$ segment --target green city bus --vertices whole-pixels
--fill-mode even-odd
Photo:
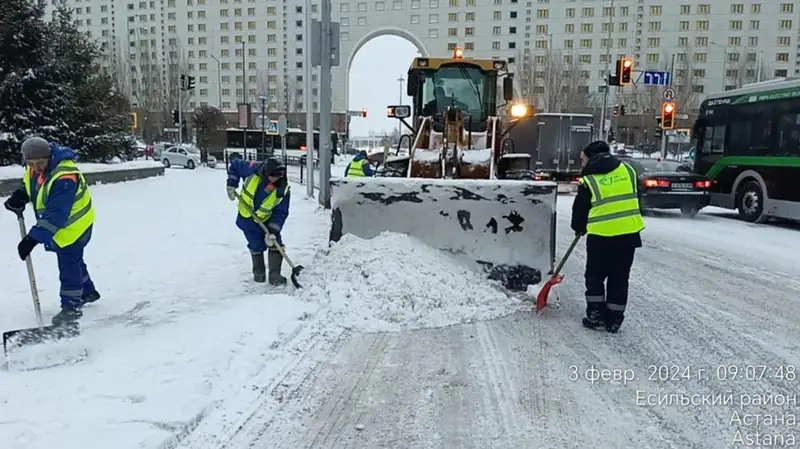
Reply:
[[[707,177],[711,182],[711,205],[738,210],[741,217],[750,222],[761,222],[770,217],[800,220],[800,77],[767,81],[748,85],[741,88],[709,95],[701,104],[699,115],[692,132],[695,149],[694,171]]]

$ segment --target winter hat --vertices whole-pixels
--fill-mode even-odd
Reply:
[[[588,145],[583,149],[583,153],[590,158],[596,155],[604,153],[610,153],[610,148],[608,144],[604,141],[594,141]]]
[[[24,160],[45,159],[49,159],[52,151],[48,141],[40,137],[30,137],[22,143],[21,149]]]

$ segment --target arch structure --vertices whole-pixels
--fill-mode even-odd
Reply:
[[[428,45],[411,31],[395,26],[380,26],[370,29],[363,27],[363,31],[354,35],[350,33],[355,30],[346,31],[347,40],[342,39],[340,46],[341,60],[345,66],[335,67],[330,71],[333,81],[334,100],[333,105],[333,111],[350,111],[350,68],[359,50],[370,41],[381,36],[398,36],[412,43],[423,56],[430,56]],[[345,96],[339,97],[335,92],[343,92]],[[337,104],[337,96],[342,100]],[[346,33],[343,27],[340,34]],[[411,65],[410,59],[407,64]]]
[[[349,72],[354,59],[359,50],[370,41],[381,36],[395,36],[403,38],[415,46],[423,56],[444,55],[447,51],[447,41],[438,37],[439,29],[434,33],[429,29],[431,25],[427,23],[428,15],[425,9],[412,9],[400,11],[394,10],[344,13],[342,12],[334,13],[334,19],[340,23],[340,46],[341,66],[332,68],[332,75],[333,111],[350,111],[349,98]],[[403,20],[417,23],[410,23],[404,26],[397,23]],[[418,36],[437,36],[435,37],[422,38]],[[360,105],[353,105],[356,109],[360,109]],[[408,60],[409,67],[412,61]]]

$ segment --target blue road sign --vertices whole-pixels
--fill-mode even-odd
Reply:
[[[670,84],[670,72],[663,71],[644,71],[643,77],[644,85],[650,85],[665,86]]]

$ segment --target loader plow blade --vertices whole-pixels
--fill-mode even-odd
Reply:
[[[332,222],[330,241],[337,241],[346,233],[370,240],[385,231],[404,233],[462,260],[492,279],[502,282],[507,289],[524,292],[529,284],[538,284],[552,271],[555,247],[555,212],[557,189],[556,183],[544,181],[489,180],[402,178],[331,178]]]

